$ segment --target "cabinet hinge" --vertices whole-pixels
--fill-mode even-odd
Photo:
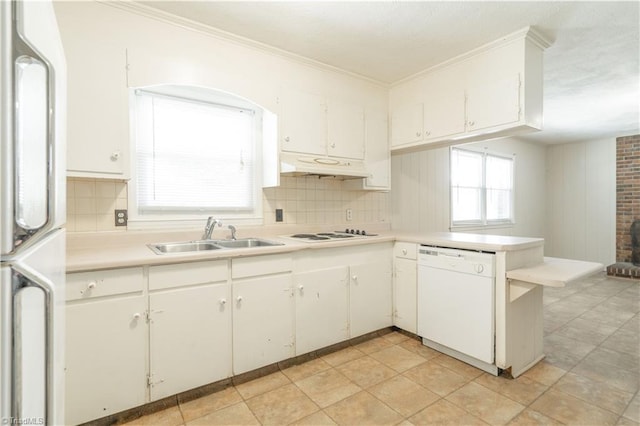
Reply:
[[[164,382],[164,379],[159,380],[161,381],[154,382],[153,380],[153,376],[154,375],[150,374],[148,375],[147,376],[147,386],[150,388],[156,385]]]

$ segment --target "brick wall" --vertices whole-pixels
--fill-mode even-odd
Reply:
[[[617,186],[616,227],[616,262],[631,262],[631,242],[630,229],[631,225],[634,220],[640,219],[640,135],[621,137],[617,138],[616,182]]]

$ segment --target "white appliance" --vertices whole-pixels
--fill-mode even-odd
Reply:
[[[0,334],[0,424],[64,424],[64,358],[64,328],[63,313],[65,274],[65,154],[66,65],[52,1],[0,1],[0,95]]]
[[[495,255],[491,253],[435,247],[420,245],[418,259],[418,320],[417,327],[418,335],[423,338],[423,344],[475,366],[494,375],[498,375],[498,369],[495,364]]]

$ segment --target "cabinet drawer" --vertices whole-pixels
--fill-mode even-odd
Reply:
[[[292,271],[293,262],[291,254],[278,254],[276,255],[270,255],[250,257],[244,258],[232,259],[232,279],[263,275]]]
[[[397,257],[409,259],[417,259],[417,244],[414,243],[396,242],[394,246],[394,257]]]
[[[144,283],[143,269],[140,267],[133,268],[106,270],[67,274],[66,279],[66,301],[92,298],[97,297],[138,292],[143,291]]]
[[[228,260],[220,260],[218,261],[196,262],[191,263],[154,266],[149,268],[149,291],[175,287],[215,282],[226,281],[228,277]]]

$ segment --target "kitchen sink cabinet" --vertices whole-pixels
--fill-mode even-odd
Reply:
[[[416,244],[411,243],[397,242],[394,247],[393,298],[394,303],[393,312],[393,324],[397,327],[415,334],[417,331],[417,259],[416,261],[417,248]]]
[[[238,374],[253,370],[294,356],[294,325],[293,316],[294,304],[291,273],[254,278],[233,282],[233,373]]]
[[[214,261],[150,267],[149,274],[149,379],[150,400],[153,401],[229,377],[232,373],[232,343],[231,308],[230,303],[231,291],[228,279],[228,261]]]
[[[347,266],[336,266],[330,268],[301,272],[294,274],[294,290],[296,295],[295,306],[296,346],[296,355],[300,355],[347,340],[349,336],[349,295],[348,278],[349,270]]]
[[[253,370],[289,358],[295,355],[294,330],[294,301],[291,254],[278,254],[232,259],[233,348],[233,373],[238,374]]]
[[[281,96],[281,110],[282,122],[280,130],[280,147],[282,151],[321,156],[328,156],[344,158],[364,159],[365,142],[364,109],[360,105],[327,98],[322,95],[290,89]]]
[[[143,268],[127,268],[113,270],[67,274],[65,320],[65,424],[78,424],[140,405],[146,402],[147,331],[145,318],[146,298],[143,294],[144,288]]]

